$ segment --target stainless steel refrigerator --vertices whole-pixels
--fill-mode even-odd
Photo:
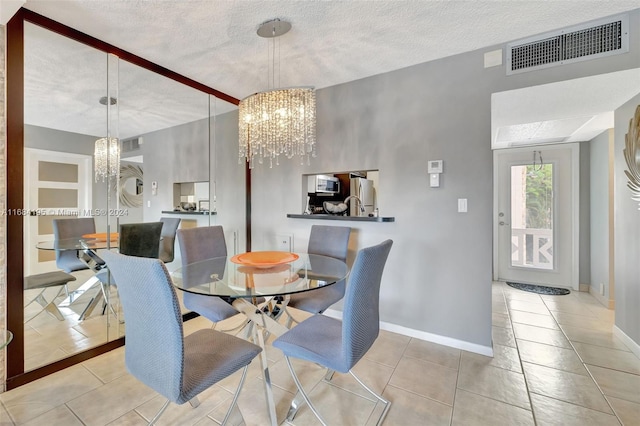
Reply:
[[[363,178],[350,178],[350,195],[356,197],[361,201],[364,211],[361,210],[359,202],[352,198],[349,204],[350,212],[350,216],[369,216],[369,214],[373,214],[375,209],[374,202],[375,204],[375,190],[373,185],[373,181]]]

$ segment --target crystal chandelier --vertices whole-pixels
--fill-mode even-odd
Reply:
[[[120,158],[120,146],[118,138],[102,138],[95,141],[94,158],[95,176],[95,180],[97,183],[101,177],[103,183],[108,177],[117,178],[119,172]]]
[[[239,162],[248,161],[250,169],[254,167],[256,158],[261,165],[264,159],[269,159],[270,167],[273,167],[274,158],[278,166],[280,153],[290,159],[297,155],[301,158],[301,164],[310,163],[310,157],[316,157],[316,133],[316,103],[315,92],[312,87],[295,87],[297,88],[273,89],[254,94],[242,100],[239,105]],[[288,32],[292,25],[287,22],[277,19],[261,24],[257,32],[261,37],[272,38],[273,49],[271,74],[272,86],[275,86],[275,38]]]

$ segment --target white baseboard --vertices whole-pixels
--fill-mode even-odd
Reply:
[[[614,309],[615,307],[615,300],[611,300],[606,298],[606,296],[600,295],[599,292],[594,290],[593,286],[589,286],[589,288],[588,292],[600,303],[604,306],[609,309]]]
[[[444,336],[434,334],[401,326],[384,322],[380,322],[380,329],[414,338],[447,346],[491,357],[493,357],[493,351],[492,347],[480,345]],[[322,314],[338,319],[342,319],[342,312],[329,309]]]
[[[632,339],[616,326],[614,324],[613,329],[613,334],[623,342],[639,359],[640,357],[640,345],[634,341]]]

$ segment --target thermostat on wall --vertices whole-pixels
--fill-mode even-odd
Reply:
[[[432,160],[428,161],[428,173],[432,174],[433,173],[442,173],[443,171],[443,160]]]

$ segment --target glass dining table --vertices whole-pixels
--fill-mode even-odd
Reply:
[[[344,280],[350,271],[346,263],[334,258],[311,254],[278,252],[283,254],[272,262],[253,262],[249,253],[232,257],[213,258],[183,266],[172,273],[172,279],[175,287],[180,290],[205,296],[215,296],[227,298],[236,310],[246,316],[255,342],[263,348],[260,359],[271,425],[279,424],[276,413],[265,350],[263,331],[279,336],[285,333],[288,329],[277,321],[280,311],[286,304],[287,296],[296,293],[312,291]],[[258,255],[262,252],[250,252]],[[280,305],[275,304],[280,300]]]

